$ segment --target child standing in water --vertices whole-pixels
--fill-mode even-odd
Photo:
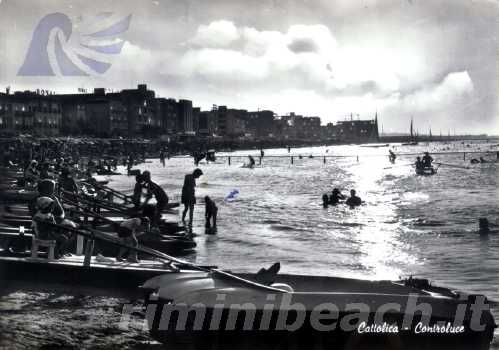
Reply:
[[[205,220],[206,218],[205,228],[210,229],[211,225],[210,221],[212,220],[213,224],[213,229],[216,230],[217,226],[216,222],[218,209],[216,205],[212,199],[208,196],[205,196]]]

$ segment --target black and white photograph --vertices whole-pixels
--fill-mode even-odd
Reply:
[[[0,350],[41,349],[234,350],[499,350],[499,108],[499,0],[0,0]]]

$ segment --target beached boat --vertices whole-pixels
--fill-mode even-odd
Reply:
[[[154,277],[143,284],[142,289],[146,295],[146,304],[150,313],[147,320],[153,338],[168,345],[191,343],[192,348],[231,349],[245,347],[258,349],[433,349],[489,349],[496,323],[488,309],[474,315],[470,305],[481,302],[488,307],[488,300],[480,295],[468,295],[445,288],[432,286],[427,280],[415,279],[396,281],[370,281],[344,278],[278,274],[263,283],[260,274],[230,274],[217,270],[171,273]],[[477,327],[477,319],[482,327]]]

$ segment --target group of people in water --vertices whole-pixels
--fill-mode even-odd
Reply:
[[[333,188],[331,195],[323,194],[322,198],[323,202],[323,208],[327,208],[330,206],[335,206],[339,204],[344,204],[350,207],[350,208],[354,208],[360,206],[363,202],[359,196],[357,196],[355,188],[350,190],[350,197],[344,196],[338,188]]]

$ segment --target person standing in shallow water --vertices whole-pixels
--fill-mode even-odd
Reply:
[[[187,174],[184,179],[184,184],[182,190],[181,201],[184,205],[184,209],[182,215],[182,222],[186,223],[185,222],[185,218],[188,211],[189,211],[189,226],[192,227],[193,216],[194,206],[196,202],[195,195],[195,185],[196,187],[195,179],[199,178],[203,173],[200,168],[196,168],[192,174]]]

